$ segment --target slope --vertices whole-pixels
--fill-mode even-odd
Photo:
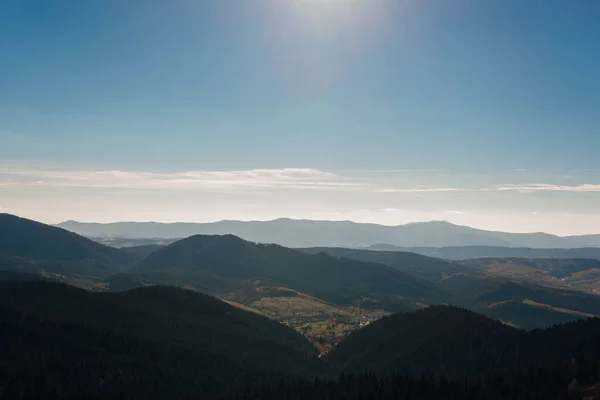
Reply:
[[[506,279],[478,274],[470,275],[456,275],[440,281],[440,285],[452,292],[462,294],[469,302],[470,308],[486,315],[525,329],[533,329],[575,320],[589,315],[600,316],[600,296],[584,293],[579,291],[545,287],[536,284],[512,282]]]
[[[561,364],[571,358],[599,351],[600,319],[590,319],[530,332],[521,331],[467,310],[445,306],[434,306],[416,312],[385,317],[351,334],[326,357],[332,363],[334,370],[352,374],[371,369],[379,374],[402,373],[418,374],[425,373],[443,374],[449,376],[481,376],[489,372],[500,373],[517,370],[524,370],[533,365]]]
[[[600,277],[600,260],[575,258],[571,259],[543,258],[532,259],[528,258],[481,258],[462,261],[462,264],[491,276],[505,277],[527,282],[532,282],[547,286],[558,287],[566,287],[583,291],[600,293],[600,289],[595,280]]]
[[[92,293],[61,284],[40,281],[36,282],[0,282],[0,335],[4,344],[0,350],[0,376],[18,378],[21,383],[38,379],[61,382],[61,386],[77,392],[81,397],[92,398],[95,394],[107,399],[116,391],[144,393],[146,398],[182,398],[181,391],[209,397],[276,377],[310,376],[317,371],[316,352],[309,342],[291,329],[254,313],[248,312],[207,296],[177,288],[155,287],[120,293]]]
[[[378,244],[366,247],[365,250],[388,251],[396,251],[417,253],[427,256],[450,260],[463,260],[479,258],[533,258],[556,259],[575,259],[579,258],[600,260],[600,248],[596,247],[570,248],[542,248],[520,247],[484,246],[462,246],[440,247],[406,247],[383,244]]]
[[[42,270],[62,274],[89,274],[97,276],[106,276],[130,265],[139,258],[135,255],[102,245],[86,238],[65,230],[7,214],[0,214],[0,268],[5,269],[19,268],[27,271],[38,272]]]
[[[337,305],[352,305],[362,300],[365,307],[373,307],[394,310],[401,310],[409,308],[418,302],[430,304],[448,301],[452,296],[432,284],[380,264],[368,263],[347,259],[339,259],[325,254],[311,255],[276,245],[255,244],[231,235],[221,236],[195,236],[177,242],[150,255],[132,268],[129,272],[143,274],[144,278],[151,279],[154,273],[157,279],[184,282],[195,282],[201,290],[206,290],[212,293],[224,293],[234,290],[240,290],[255,281],[287,287]]]
[[[399,271],[405,272],[417,277],[431,281],[438,281],[448,275],[459,273],[470,273],[476,270],[460,263],[446,261],[438,258],[429,257],[414,253],[399,251],[378,251],[338,248],[324,248],[319,247],[303,249],[301,250],[310,254],[317,254],[323,252],[336,257],[343,257],[368,262],[384,264],[393,268]]]

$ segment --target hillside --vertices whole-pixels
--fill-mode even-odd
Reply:
[[[472,274],[481,273],[486,275],[533,282],[548,286],[565,287],[571,286],[592,292],[595,287],[593,283],[595,278],[600,278],[600,260],[587,258],[529,258],[485,257],[456,261],[451,261],[404,251],[392,251],[318,247],[305,249],[301,251],[313,254],[323,252],[339,257],[345,257],[362,261],[380,263],[391,267],[434,282],[456,274]],[[555,250],[536,250],[541,253],[550,253]],[[579,249],[572,249],[573,253]]]
[[[481,376],[492,371],[499,373],[526,369],[534,365],[548,365],[566,363],[570,358],[600,351],[600,344],[597,340],[600,334],[600,319],[592,319],[530,332],[522,331],[466,310],[448,306],[433,306],[417,312],[393,315],[379,320],[351,334],[326,357],[336,372],[357,373],[367,370],[382,374],[396,373],[418,375],[422,373],[443,374],[447,376]]]
[[[518,283],[502,278],[492,277],[484,275],[474,274],[470,275],[456,275],[440,281],[440,285],[452,292],[461,294],[466,298],[470,308],[488,316],[498,319],[524,329],[533,329],[593,316],[600,316],[600,296],[585,293],[578,291],[546,287],[535,284],[525,283]]]
[[[154,244],[150,244],[146,245],[134,246],[122,248],[122,250],[130,253],[134,254],[141,259],[145,258],[146,257],[150,254],[162,248],[163,246],[162,245]]]
[[[566,248],[547,248],[513,247],[491,246],[463,246],[441,247],[406,247],[382,244],[376,244],[365,248],[365,250],[388,251],[396,251],[417,253],[427,256],[450,260],[463,260],[479,258],[527,258],[550,259],[596,259],[600,260],[600,247]]]
[[[308,377],[317,372],[316,352],[306,339],[289,328],[251,312],[247,312],[205,295],[174,288],[154,287],[119,293],[91,293],[65,285],[40,281],[36,282],[0,282],[0,339],[4,345],[0,349],[0,388],[12,378],[19,385],[38,381],[58,387],[62,395],[71,398],[116,398],[119,392],[129,393],[146,398],[183,398],[190,395],[213,397],[240,388],[252,387],[254,383],[284,377]]]
[[[372,399],[374,393],[388,394],[380,398],[451,399],[527,399],[568,398],[558,396],[576,387],[580,393],[599,394],[593,385],[599,380],[597,358],[600,353],[600,319],[592,319],[530,332],[522,331],[463,309],[445,306],[432,306],[419,311],[385,317],[353,333],[325,357],[317,358],[315,350],[304,338],[289,328],[257,314],[204,295],[180,289],[158,286],[117,293],[92,293],[65,285],[43,281],[0,282],[0,364],[0,399],[30,398],[59,399],[145,398],[150,399],[218,398],[233,399]]]
[[[509,233],[488,231],[436,221],[393,226],[387,226],[346,221],[325,221],[295,220],[283,218],[271,221],[223,221],[212,223],[167,223],[145,222],[122,222],[106,224],[66,221],[58,226],[88,237],[111,238],[156,238],[175,239],[200,234],[233,234],[249,241],[264,243],[275,243],[289,247],[361,247],[384,243],[397,246],[424,247],[469,246],[491,246],[549,248],[600,247],[600,236],[596,235],[561,237],[544,233]]]
[[[600,315],[600,297],[586,289],[593,288],[600,269],[600,261],[585,259],[482,259],[467,260],[460,262],[443,260],[401,251],[376,251],[336,248],[312,248],[301,250],[310,253],[326,252],[331,255],[384,264],[396,269],[435,283],[464,300],[462,304],[468,308],[526,329],[532,329],[574,320],[583,316]]]
[[[384,264],[398,270],[433,282],[438,281],[446,276],[461,273],[470,273],[475,271],[475,269],[459,263],[446,261],[438,258],[428,257],[415,253],[399,251],[375,251],[340,248],[328,248],[319,247],[303,249],[301,250],[310,254],[315,254],[324,252],[336,257],[343,257],[368,262]]]
[[[177,242],[152,253],[125,273],[116,274],[106,280],[107,290],[124,290],[151,284],[167,284],[205,292],[256,310],[290,326],[302,333],[322,351],[326,352],[351,331],[390,312],[406,311],[422,307],[427,304],[456,303],[460,299],[436,285],[383,265],[333,257],[325,253],[313,255],[275,245],[255,244],[231,235],[221,236],[194,236]]]
[[[600,294],[600,286],[597,279],[600,278],[600,260],[594,259],[561,259],[553,258],[549,259],[509,258],[480,258],[461,262],[465,266],[491,276],[503,277],[526,282],[531,282],[554,287],[565,287]]]
[[[96,276],[106,276],[127,267],[137,260],[137,256],[106,246],[65,230],[7,214],[0,214],[0,269],[19,269],[31,272],[38,272],[43,271],[60,274],[90,274]]]
[[[284,286],[336,305],[347,306],[361,301],[365,308],[383,308],[392,311],[410,308],[417,302],[434,303],[449,301],[450,295],[434,285],[383,265],[333,257],[326,254],[311,255],[276,245],[255,244],[231,235],[221,236],[195,236],[182,240],[153,253],[129,270],[130,273],[139,273],[150,279],[153,273],[161,279],[198,284],[198,289],[216,293],[225,293],[259,281],[270,286]]]

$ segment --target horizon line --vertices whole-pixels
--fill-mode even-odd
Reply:
[[[302,222],[318,222],[341,223],[348,223],[362,225],[371,225],[390,228],[403,227],[410,225],[443,223],[457,227],[461,227],[481,231],[493,233],[503,233],[520,235],[533,234],[542,234],[562,238],[578,237],[587,236],[600,235],[600,232],[596,233],[575,234],[563,235],[540,231],[516,232],[512,231],[494,230],[479,228],[473,226],[456,224],[445,220],[414,221],[403,224],[387,225],[379,223],[347,220],[313,219],[305,218],[280,217],[269,219],[225,219],[210,221],[171,221],[167,222],[163,221],[144,220],[142,221],[122,220],[106,222],[69,220],[62,221],[51,225],[58,226],[69,223],[106,225],[119,224],[158,224],[163,225],[186,224],[216,224],[226,222],[255,223],[266,223],[286,220]]]

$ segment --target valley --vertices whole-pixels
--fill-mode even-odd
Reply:
[[[336,248],[289,249],[282,246],[248,242],[232,235],[197,235],[176,241],[151,239],[136,246],[120,248],[108,247],[60,229],[4,215],[5,227],[12,229],[11,240],[31,243],[52,235],[59,247],[28,254],[23,245],[9,247],[10,241],[4,241],[0,269],[34,273],[49,279],[96,292],[118,292],[157,285],[170,285],[214,296],[244,310],[254,312],[287,325],[303,335],[323,354],[330,351],[352,332],[392,313],[415,310],[437,304],[453,304],[474,310],[513,326],[530,329],[592,316],[600,315],[600,297],[595,294],[600,261],[592,259],[556,259],[482,258],[463,260],[445,260],[409,252]],[[70,254],[68,260],[55,249],[80,246],[85,252]]]

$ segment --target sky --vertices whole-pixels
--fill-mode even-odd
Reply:
[[[223,219],[264,220],[283,217],[370,222],[392,225],[416,221],[441,220],[488,229],[516,232],[544,231],[564,235],[600,232],[600,23],[599,1],[469,0],[241,0],[237,1],[151,0],[0,0],[0,210],[50,223],[68,220],[93,221],[214,221]]]

